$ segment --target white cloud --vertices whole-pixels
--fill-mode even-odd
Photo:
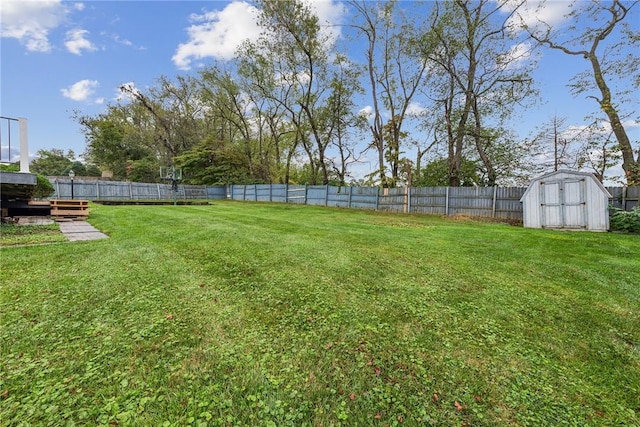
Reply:
[[[68,51],[74,54],[78,55],[82,55],[82,50],[93,51],[98,49],[89,41],[84,37],[90,33],[86,30],[80,29],[75,29],[67,32],[66,37],[65,45]]]
[[[323,33],[332,45],[341,34],[341,28],[340,24],[347,13],[347,10],[343,3],[336,3],[332,0],[307,0],[311,8],[311,10],[315,12],[323,29]]]
[[[49,32],[62,24],[68,12],[68,8],[59,0],[25,0],[21,1],[3,1],[0,5],[0,20],[3,24],[0,28],[0,37],[15,38],[30,51],[37,52],[48,52],[52,49],[49,40]]]
[[[414,102],[410,102],[408,106],[406,111],[406,115],[410,117],[421,117],[426,115],[429,111],[429,109],[424,107],[418,103]]]
[[[513,30],[521,28],[524,26],[528,28],[532,31],[540,31],[545,29],[547,25],[554,27],[559,24],[561,24],[568,19],[567,15],[570,11],[574,2],[565,0],[541,1],[526,1],[517,10],[507,25]],[[502,8],[506,12],[512,12],[521,1],[519,0],[510,0],[505,3]]]
[[[259,36],[260,30],[255,21],[257,16],[257,9],[245,1],[233,1],[222,10],[207,12],[201,15],[193,14],[190,18],[193,23],[187,30],[189,37],[189,41],[179,45],[172,59],[175,65],[181,69],[189,69],[192,61],[210,57],[224,59],[231,59],[239,45],[246,39],[254,39]]]
[[[502,55],[499,55],[497,59],[497,64],[503,69],[516,69],[527,63],[532,56],[533,48],[532,44],[529,42],[523,42],[512,46],[509,51]]]
[[[133,44],[130,40],[121,38],[118,34],[112,34],[111,37],[115,42],[123,45],[132,47],[134,45]]]
[[[61,93],[67,98],[71,99],[75,101],[87,101],[89,98],[95,91],[99,84],[98,81],[85,79],[77,82],[70,86],[66,88],[61,89]]]
[[[373,117],[373,107],[371,106],[365,106],[365,107],[361,109],[358,113],[358,115],[363,117],[367,119],[368,120]]]

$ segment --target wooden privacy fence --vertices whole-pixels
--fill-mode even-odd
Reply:
[[[75,199],[96,200],[171,200],[174,195],[171,184],[128,182],[74,179],[73,184],[73,193]],[[202,185],[178,185],[178,199],[223,199],[227,196],[225,187],[209,187]],[[54,187],[55,193],[51,198],[71,198],[71,180],[67,178],[49,178]]]
[[[413,187],[391,188],[311,185],[261,184],[220,186],[186,185],[178,185],[178,199],[200,199],[217,200],[228,199],[242,201],[289,203],[398,212],[443,215],[458,215],[513,220],[522,220],[522,204],[520,200],[527,187]],[[75,179],[74,184],[74,198],[89,200],[169,200],[173,198],[173,192],[169,184],[125,182]],[[613,197],[610,201],[612,206],[629,210],[639,205],[640,187],[606,187]],[[50,178],[56,193],[50,198],[71,198],[71,180],[62,178]]]
[[[253,185],[230,185],[229,190],[230,198],[234,200],[266,202],[296,203],[301,204],[348,208],[368,209],[384,211],[444,215],[460,215],[506,219],[522,220],[522,207],[519,200],[526,188],[521,187],[435,187],[415,188],[411,187],[395,188],[314,186],[277,184],[255,184]]]

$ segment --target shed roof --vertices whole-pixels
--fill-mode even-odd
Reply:
[[[525,191],[520,200],[520,202],[523,202],[532,188],[534,183],[538,181],[547,179],[556,175],[562,174],[566,174],[586,177],[591,179],[600,189],[603,193],[603,195],[607,195],[610,199],[612,196],[609,192],[600,181],[596,178],[594,174],[586,172],[567,170],[560,170],[548,173],[533,179]]]

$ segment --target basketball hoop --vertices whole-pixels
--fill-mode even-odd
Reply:
[[[161,179],[171,182],[171,186],[173,193],[174,207],[177,203],[178,183],[182,178],[182,169],[171,166],[166,166],[164,167],[160,167],[160,175]]]

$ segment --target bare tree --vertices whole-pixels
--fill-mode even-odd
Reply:
[[[572,87],[573,94],[580,94],[595,89],[600,95],[587,95],[598,102],[601,110],[607,117],[622,153],[622,164],[628,185],[640,185],[640,149],[634,154],[634,148],[623,123],[621,111],[625,90],[617,91],[612,90],[611,81],[615,79],[621,79],[631,83],[637,91],[640,81],[638,49],[640,34],[637,28],[630,28],[626,21],[632,9],[639,1],[626,2],[615,0],[608,2],[593,0],[589,2],[578,2],[573,5],[567,19],[576,20],[586,25],[579,30],[576,25],[561,33],[545,22],[541,22],[537,25],[523,25],[533,39],[545,46],[588,61],[591,71],[577,76]],[[621,30],[622,37],[620,42],[606,46],[606,42],[617,29]],[[636,46],[635,53],[620,58],[617,54],[625,50],[620,48],[625,45]]]

